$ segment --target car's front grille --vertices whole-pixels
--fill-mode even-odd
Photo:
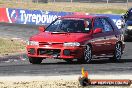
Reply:
[[[63,45],[63,43],[55,42],[39,42],[39,46],[48,45]]]
[[[38,54],[41,55],[59,55],[61,51],[60,49],[38,49]]]
[[[42,45],[49,45],[49,43],[47,42],[39,42],[40,47]]]

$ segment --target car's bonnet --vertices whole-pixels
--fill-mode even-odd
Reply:
[[[86,33],[57,33],[43,32],[44,33],[40,33],[31,37],[30,40],[36,41],[47,42],[47,41],[50,42],[81,42],[87,39],[90,39],[90,34]]]

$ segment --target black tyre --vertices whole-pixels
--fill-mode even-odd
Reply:
[[[111,58],[109,59],[112,61],[120,62],[119,61],[121,60],[122,52],[122,47],[121,43],[117,43],[115,46],[114,56]]]
[[[41,63],[43,59],[37,58],[29,57],[29,62],[33,64],[41,64]]]
[[[84,51],[84,55],[83,58],[79,59],[79,62],[84,63],[90,63],[92,58],[92,49],[90,45],[87,45]]]

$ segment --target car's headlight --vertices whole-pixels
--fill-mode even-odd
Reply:
[[[68,43],[64,43],[63,46],[80,46],[80,43],[76,42],[66,42]]]
[[[127,26],[127,29],[132,30],[132,26]]]
[[[35,46],[39,45],[39,42],[35,41],[29,41],[28,40],[27,45],[37,45]]]

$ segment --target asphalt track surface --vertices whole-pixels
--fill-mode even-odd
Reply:
[[[27,58],[25,54],[16,55],[14,56],[0,57],[0,76],[18,76],[20,75],[29,76],[33,75],[38,76],[51,76],[56,75],[54,76],[63,75],[80,75],[81,73],[81,68],[84,67],[89,73],[90,74],[94,74],[107,75],[105,74],[112,75],[122,75],[127,74],[132,75],[132,42],[126,42],[126,46],[125,51],[122,57],[122,61],[119,63],[110,62],[109,59],[105,58],[105,59],[94,60],[89,64],[80,64],[76,62],[76,61],[72,63],[68,63],[62,60],[53,59],[49,59],[43,60],[42,64],[38,65],[33,65],[29,63]],[[13,38],[20,38],[24,40],[28,40],[29,37],[34,34],[38,33],[38,29],[37,31],[38,26],[28,25],[23,25],[9,24],[1,23],[0,26],[0,37]]]

